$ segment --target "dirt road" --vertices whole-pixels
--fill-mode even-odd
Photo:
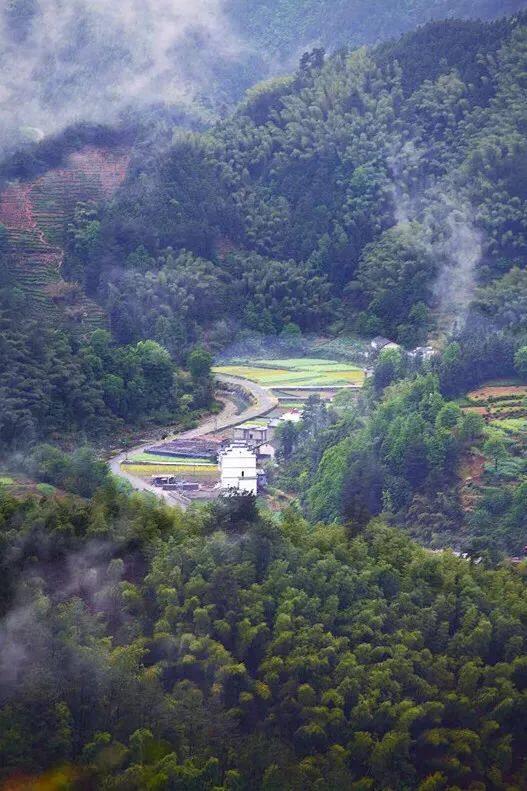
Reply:
[[[234,376],[216,375],[217,380],[228,386],[233,386],[241,388],[251,394],[253,403],[241,412],[237,414],[237,406],[234,400],[227,395],[221,395],[217,397],[225,404],[222,412],[217,415],[206,418],[198,427],[169,437],[166,439],[189,438],[196,438],[228,428],[269,413],[278,405],[278,399],[268,390],[255,383]],[[121,464],[127,457],[143,452],[158,440],[151,440],[125,452],[120,453],[109,460],[109,465],[113,474],[126,480],[137,490],[151,493],[168,504],[178,506],[184,509],[192,502],[183,495],[176,492],[167,492],[146,482],[142,479],[129,473],[122,469]]]

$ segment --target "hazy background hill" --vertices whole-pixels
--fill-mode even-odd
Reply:
[[[525,7],[523,0],[390,0],[284,0],[227,0],[227,6],[235,30],[247,37],[265,52],[272,54],[281,59],[296,55],[302,47],[318,45],[330,49],[343,45],[356,46],[378,42],[405,32],[429,21],[450,18],[471,19],[491,19],[500,15],[510,15]]]
[[[194,116],[207,122],[241,97],[245,89],[262,78],[292,70],[306,47],[323,46],[330,51],[342,45],[359,46],[393,37],[430,20],[455,16],[481,18],[513,13],[525,6],[525,0],[457,0],[411,1],[316,0],[200,0],[190,3],[185,0],[123,0],[118,5],[101,0],[73,0],[65,4],[59,0],[7,0],[0,15],[0,114],[3,120],[0,141],[0,153],[82,121],[96,123],[137,122],[139,113],[163,117],[162,107],[192,108]]]

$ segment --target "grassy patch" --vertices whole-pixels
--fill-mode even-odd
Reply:
[[[497,428],[516,433],[527,429],[527,418],[507,418],[501,419],[497,418],[499,419],[492,420],[490,425]]]
[[[0,485],[10,485],[14,484],[14,479],[8,476],[0,476]]]
[[[38,483],[36,487],[37,491],[41,494],[46,496],[50,496],[56,492],[56,487],[48,483]]]
[[[264,428],[268,426],[269,422],[268,420],[261,418],[257,418],[255,419],[249,420],[237,427],[240,428],[255,427],[259,427]]]

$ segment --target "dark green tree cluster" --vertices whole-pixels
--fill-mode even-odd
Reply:
[[[87,446],[79,448],[69,454],[52,445],[43,444],[36,447],[30,456],[25,456],[19,464],[25,472],[29,473],[34,480],[52,485],[83,497],[91,497],[107,480],[109,472],[107,464],[98,458],[93,449]]]
[[[354,791],[480,789],[520,791],[527,780],[525,756],[527,690],[525,584],[522,572],[508,569],[489,571],[447,553],[432,555],[382,523],[372,524],[354,539],[340,526],[310,525],[293,509],[278,519],[258,514],[250,497],[221,502],[186,515],[135,495],[127,498],[108,483],[90,501],[45,499],[20,501],[0,495],[0,577],[1,637],[0,772],[3,779],[61,769],[63,788],[216,790],[349,788]],[[450,424],[443,407],[440,423]]]
[[[192,380],[177,368],[166,350],[154,341],[141,341],[134,345],[116,347],[107,331],[96,330],[88,343],[80,343],[66,333],[29,320],[14,319],[5,313],[0,322],[0,448],[23,448],[43,438],[60,437],[76,432],[77,437],[103,437],[128,422],[135,423],[146,420],[169,421],[178,420],[192,402]],[[202,386],[200,406],[205,406]]]
[[[309,409],[303,423],[296,427],[291,439],[283,428],[279,434],[286,468],[279,474],[284,485],[298,492],[314,519],[343,520],[358,530],[381,512],[406,528],[423,543],[434,546],[458,545],[464,541],[459,532],[463,517],[457,494],[457,469],[463,452],[483,435],[483,422],[480,417],[462,413],[458,405],[441,396],[437,375],[429,373],[403,379],[404,369],[400,353],[390,351],[381,356],[371,387],[370,405],[363,398],[356,404],[345,404],[339,411],[338,402],[312,430],[313,418]],[[374,391],[382,379],[382,388],[376,397]]]

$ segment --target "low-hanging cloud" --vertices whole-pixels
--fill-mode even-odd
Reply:
[[[420,176],[421,168],[426,152],[423,146],[418,147],[411,140],[389,150],[387,154],[387,165],[391,180],[391,190],[395,225],[405,226],[414,221],[420,225],[422,236],[420,240],[437,266],[437,276],[433,286],[434,301],[440,329],[449,335],[463,328],[476,289],[477,269],[483,255],[484,240],[482,232],[478,229],[473,208],[463,185],[445,178],[422,185]]]
[[[78,121],[113,122],[128,108],[163,103],[188,103],[199,93],[209,88],[214,72],[220,64],[236,62],[246,55],[245,46],[233,32],[224,11],[224,0],[44,0],[9,0],[0,16],[0,115],[3,132],[0,147],[11,137],[48,135]]]

